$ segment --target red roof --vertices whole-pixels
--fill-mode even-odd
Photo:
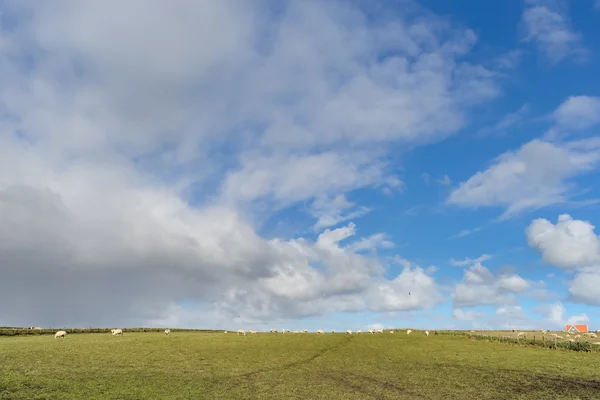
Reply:
[[[570,325],[566,325],[566,332],[570,332],[587,333],[588,331],[588,326],[586,325],[574,325],[568,324]]]

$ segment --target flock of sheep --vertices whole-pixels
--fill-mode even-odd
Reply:
[[[556,340],[563,340],[574,342],[579,339],[582,335],[592,338],[598,338],[597,333],[589,332],[591,333],[578,334],[572,337],[568,332],[565,337],[553,332],[550,336]],[[371,329],[364,332],[361,330],[357,330],[354,334],[361,334],[365,333],[370,334],[383,334],[385,330],[381,329],[375,330]],[[114,336],[123,336],[123,329],[111,329],[111,334]],[[281,329],[281,334],[290,333],[308,333],[308,330],[298,331],[292,331],[285,329]],[[55,333],[55,338],[65,338],[67,334],[63,329]],[[246,331],[240,328],[237,332],[237,336],[246,336]],[[516,338],[526,338],[527,332],[519,332]],[[269,329],[269,333],[280,333],[277,329]],[[164,334],[169,337],[170,334],[170,329],[165,329]],[[258,334],[259,332],[249,329],[248,334]],[[323,330],[320,329],[315,332],[320,335],[325,334]],[[351,335],[353,334],[353,330],[347,330],[346,334]],[[409,336],[413,331],[409,329],[405,332]],[[426,329],[424,333],[427,337],[431,333]],[[547,330],[539,330],[543,334],[547,334]],[[389,330],[390,335],[394,333],[394,330]],[[42,329],[40,328],[29,328],[32,329]],[[335,333],[335,329],[330,332]],[[475,331],[470,331],[471,333],[475,333]],[[595,344],[600,344],[600,342],[596,342]],[[224,333],[228,333],[228,331],[224,331]]]
[[[381,329],[376,330],[368,330],[364,332],[362,330],[358,330],[354,333],[358,334],[362,334],[365,333],[370,334],[383,334],[385,330]],[[282,334],[288,333],[292,333],[296,334],[301,333],[307,333],[310,331],[306,330],[300,331],[292,331],[285,329],[281,329]],[[237,332],[237,336],[246,336],[246,331],[240,328]],[[278,329],[271,328],[268,333],[279,333]],[[253,330],[249,330],[248,333],[251,334],[258,334],[259,332]],[[320,335],[326,333],[320,329],[315,332]],[[345,334],[352,335],[353,333],[351,330],[347,330]],[[413,332],[410,329],[406,331],[407,336]],[[429,336],[429,331],[424,331],[426,336]],[[392,330],[388,332],[392,334],[395,332]],[[335,333],[335,329],[330,332]],[[228,331],[224,331],[224,333],[228,333]]]
[[[365,333],[370,334],[384,334],[384,329],[373,330],[371,329],[364,332],[362,330],[358,330],[354,333],[359,334]],[[111,329],[111,334],[114,336],[123,336],[123,329]],[[68,332],[62,330],[55,333],[55,338],[65,338]],[[237,332],[238,335],[246,336],[246,331],[240,328]],[[286,329],[282,329],[281,332],[283,334],[288,333],[292,333],[292,331]],[[170,329],[166,329],[163,333],[167,336],[171,335],[170,334]],[[269,333],[277,333],[280,332],[276,329],[269,329]],[[293,333],[307,333],[310,331],[306,330],[300,331],[293,331]],[[249,330],[248,333],[251,334],[258,334],[259,332],[253,330]],[[322,334],[326,333],[320,329],[315,332],[318,334]],[[352,335],[353,333],[351,330],[347,330],[345,334]],[[405,332],[409,336],[413,331],[409,329]],[[429,337],[429,331],[425,330],[424,334]],[[389,333],[393,334],[395,332],[390,329]],[[335,329],[330,332],[335,333]],[[224,331],[224,333],[228,333],[228,331]]]
[[[120,329],[111,329],[111,334],[114,336],[122,336],[123,334],[123,330],[119,328]],[[63,330],[59,330],[61,331],[56,332],[54,337],[57,338],[65,338],[67,334],[67,332]],[[166,329],[164,332],[167,337],[170,333],[170,329]]]

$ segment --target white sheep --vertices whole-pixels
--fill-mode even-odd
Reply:
[[[395,332],[392,330],[388,333],[393,334]]]
[[[286,332],[285,328],[284,330],[283,328],[281,331],[282,334],[285,334]]]
[[[317,329],[317,334],[324,334],[324,331],[320,329],[318,331]]]
[[[304,328],[303,333],[308,333],[308,331],[309,330],[305,329]]]
[[[406,334],[407,332],[407,335],[410,335],[412,332],[412,330],[408,329],[410,330],[407,330]]]
[[[165,329],[164,333],[165,333],[166,336],[169,336],[170,334],[170,329]]]
[[[526,332],[519,332],[517,336],[517,338],[522,337],[520,336],[526,337]]]
[[[352,331],[351,330],[347,330],[346,333],[350,335],[352,335]]]
[[[67,334],[66,331],[62,330],[55,333],[55,338],[59,338],[60,337],[65,338]]]
[[[224,331],[224,334],[227,334],[228,332],[229,331]]]
[[[293,331],[294,335],[295,334],[299,333],[299,331]]]
[[[332,333],[335,333],[335,330],[332,329]]]
[[[111,332],[113,336],[121,335],[122,337],[123,333],[122,329],[111,329]]]
[[[359,334],[363,334],[363,331],[361,330],[359,330],[355,333]]]
[[[239,335],[241,335],[246,336],[246,334],[245,330],[241,329],[239,329],[237,333],[239,337]]]
[[[429,334],[429,331],[427,330],[426,329],[425,334],[428,338]]]
[[[370,329],[367,331],[369,334],[374,334],[374,331]]]

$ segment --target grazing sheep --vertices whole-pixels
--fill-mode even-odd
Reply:
[[[526,337],[526,332],[519,332],[517,336],[517,338],[522,337],[520,336]]]
[[[333,330],[330,332],[335,333],[335,330],[331,329]]]
[[[227,334],[228,332],[229,331],[224,331],[224,334]]]
[[[308,333],[308,331],[309,330],[305,329],[304,328],[303,333]]]
[[[597,334],[595,333],[590,333],[590,335],[588,335],[592,338],[597,338]]]
[[[299,333],[299,331],[293,331],[294,335],[295,334]]]
[[[368,330],[369,335],[370,334],[374,334],[374,331],[372,330]]]
[[[239,329],[237,333],[239,337],[239,335],[241,335],[246,336],[246,334],[245,330],[241,329]]]
[[[363,334],[363,331],[361,330],[359,330],[355,333],[359,334]]]
[[[111,329],[111,332],[113,336],[121,335],[122,337],[123,333],[122,329]]]
[[[408,329],[410,330],[407,330],[406,334],[407,332],[407,335],[410,335],[412,332],[412,330]]]
[[[377,329],[377,333],[383,334],[381,333],[383,333],[383,329],[379,329],[378,331]]]
[[[282,334],[285,334],[286,332],[285,328],[284,330],[283,328],[281,331]]]
[[[350,335],[352,335],[352,331],[351,330],[347,330],[346,333]]]
[[[317,334],[324,334],[324,331],[320,329],[318,331],[317,329]]]
[[[166,336],[169,336],[170,334],[170,329],[166,329],[164,332]]]
[[[60,337],[65,338],[67,334],[66,331],[62,330],[55,333],[55,338],[59,338]]]
[[[425,334],[428,338],[429,334],[429,331],[427,330],[426,329]]]
[[[395,332],[392,330],[388,333],[393,334]]]

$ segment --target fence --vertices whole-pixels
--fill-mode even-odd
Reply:
[[[600,345],[589,342],[589,337],[585,337],[582,341],[578,339],[575,342],[560,340],[549,335],[545,335],[539,332],[535,333],[527,332],[528,337],[523,338],[493,335],[487,335],[483,334],[457,331],[438,331],[438,335],[445,335],[467,337],[475,340],[509,344],[523,346],[537,347],[551,349],[575,351],[594,352],[600,352]]]

